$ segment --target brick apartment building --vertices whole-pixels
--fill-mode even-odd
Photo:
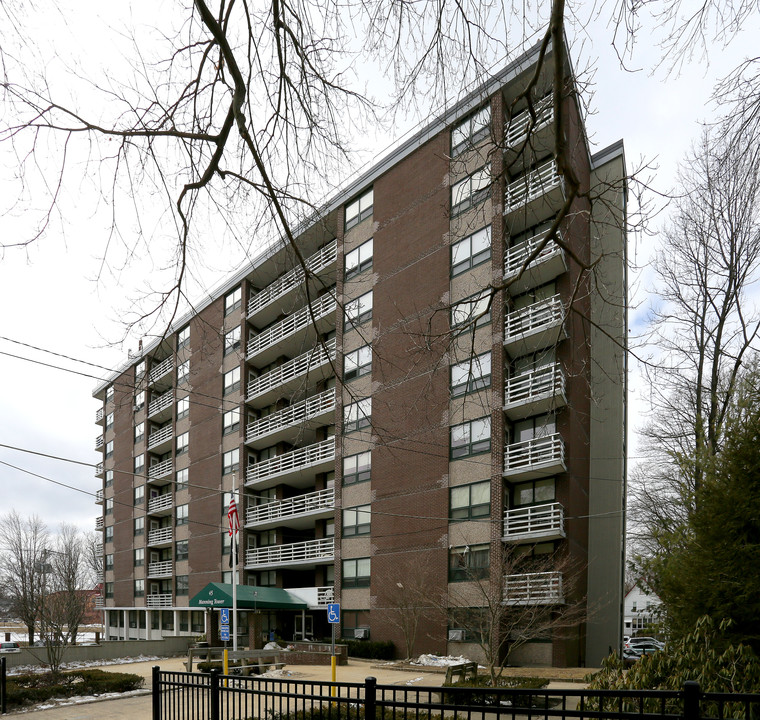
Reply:
[[[564,96],[564,135],[582,191],[559,228],[563,249],[553,240],[534,252],[566,197],[552,154],[554,123],[548,71],[536,88],[537,120],[528,139],[529,115],[520,94],[538,59],[534,48],[407,141],[332,201],[296,238],[308,274],[285,241],[273,246],[232,277],[220,291],[95,390],[98,409],[102,517],[106,637],[133,638],[212,631],[210,616],[189,601],[210,582],[231,582],[226,511],[234,482],[243,525],[238,556],[240,584],[282,588],[308,610],[258,609],[255,633],[290,639],[327,636],[326,602],[341,601],[342,636],[394,641],[402,655],[405,643],[398,625],[400,594],[421,591],[439,609],[422,612],[414,651],[478,655],[460,605],[442,613],[439,605],[470,587],[469,613],[478,613],[480,587],[495,589],[510,606],[587,604],[588,616],[574,627],[530,642],[513,661],[595,665],[622,636],[621,620],[625,479],[625,176],[622,142],[590,155],[569,61]],[[572,570],[537,568],[541,557],[570,559]],[[240,633],[249,634],[254,614],[241,612]]]

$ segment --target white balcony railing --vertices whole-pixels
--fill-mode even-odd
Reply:
[[[174,365],[174,361],[173,357],[169,357],[151,369],[148,378],[148,383],[154,383],[173,370]]]
[[[249,300],[247,312],[249,318],[263,308],[303,282],[305,276],[303,268],[299,265],[277,279]],[[305,264],[310,273],[317,274],[330,265],[336,263],[337,253],[337,240],[334,240],[306,260]]]
[[[105,602],[104,598],[100,596],[96,596],[94,602],[95,609],[96,608],[104,608],[105,606]]]
[[[95,546],[95,554],[99,556],[103,555],[104,547],[103,543],[96,543]]]
[[[95,495],[95,504],[99,504],[103,503],[104,499],[104,490],[102,489],[97,489]]]
[[[104,526],[104,519],[102,516],[98,516],[95,520],[95,526],[96,530],[102,530]]]
[[[564,444],[558,432],[544,437],[539,437],[526,441],[511,444],[506,447],[504,457],[504,475],[517,474],[523,471],[529,471],[540,466],[549,466],[558,470],[560,465],[564,469]]]
[[[247,401],[252,400],[256,397],[288,381],[307,374],[322,365],[335,360],[336,340],[333,338],[320,345],[249,382],[247,388]]]
[[[172,508],[173,504],[173,497],[172,493],[166,493],[166,494],[151,498],[149,501],[148,508],[148,513],[154,513]]]
[[[99,408],[96,412],[96,415],[95,422],[98,423],[102,422],[104,418],[105,413],[103,408]]]
[[[553,325],[560,324],[564,317],[564,307],[558,294],[550,298],[536,302],[507,314],[505,320],[505,344],[517,337],[529,333],[543,330]]]
[[[278,430],[300,424],[335,409],[335,388],[331,388],[324,392],[278,411],[248,424],[246,431],[246,442],[251,442],[258,437],[267,435]]]
[[[531,402],[540,397],[564,395],[565,389],[565,377],[559,363],[555,363],[516,375],[508,378],[505,384],[505,396],[504,400],[505,406],[512,406]]]
[[[334,508],[335,500],[335,492],[334,487],[278,501],[246,508],[245,525],[253,525],[288,518],[321,510]]]
[[[149,450],[169,440],[173,437],[174,430],[171,424],[150,434],[148,438],[148,448]]]
[[[165,543],[172,541],[172,527],[165,527],[151,530],[148,535],[148,544],[153,545]]]
[[[96,476],[98,475],[102,475],[104,472],[104,466],[103,462],[99,462],[96,466]]]
[[[173,461],[170,459],[165,460],[150,466],[148,470],[148,479],[156,479],[167,475],[171,473],[173,469]]]
[[[306,328],[311,324],[312,316],[317,320],[335,311],[336,303],[335,296],[330,292],[311,302],[311,312],[307,305],[281,321],[252,337],[249,341],[247,347],[247,359],[251,359],[255,355],[295,333]]]
[[[149,608],[165,608],[172,607],[172,593],[162,593],[158,594],[154,593],[146,596],[146,606]]]
[[[160,577],[171,576],[173,570],[172,561],[168,560],[168,561],[153,562],[148,565],[148,577]]]
[[[246,567],[266,565],[297,564],[317,560],[334,560],[334,537],[306,541],[290,544],[272,546],[247,550],[245,556],[245,563]]]
[[[564,602],[562,577],[561,572],[542,572],[538,573],[516,574],[505,576],[504,603],[508,605],[535,605],[560,604]]]
[[[252,483],[262,481],[268,478],[308,468],[312,465],[333,460],[335,455],[335,438],[331,437],[326,440],[289,452],[249,466],[246,471],[246,483]]]
[[[560,178],[557,172],[556,163],[553,159],[528,171],[511,182],[507,184],[505,194],[505,212],[508,213],[517,209],[548,192],[560,184]]]
[[[148,418],[171,406],[174,398],[174,390],[169,390],[162,394],[150,402],[148,408]]]
[[[505,123],[505,129],[506,147],[513,148],[520,146],[526,139],[529,131],[534,133],[553,122],[554,117],[553,112],[554,108],[551,95],[549,95],[534,103],[535,121],[533,121],[531,114],[527,109]],[[535,123],[531,128],[531,122]]]
[[[100,434],[102,435],[97,436],[95,442],[95,449],[97,449],[101,448],[104,442],[104,435]]]
[[[545,238],[545,233],[542,232],[509,248],[505,254],[504,273],[505,280],[516,276],[528,259],[534,254]],[[526,270],[535,266],[552,256],[561,255],[563,251],[557,243],[554,238],[549,238],[539,252],[531,259],[530,263],[526,266]]]
[[[528,539],[556,538],[565,537],[564,522],[564,508],[560,503],[555,502],[540,505],[517,508],[505,511],[504,518],[503,541],[514,541]]]

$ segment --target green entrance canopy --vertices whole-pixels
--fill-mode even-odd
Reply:
[[[237,585],[237,609],[242,610],[270,610],[274,609],[297,610],[303,610],[308,609],[307,604],[282,588]],[[232,608],[232,584],[211,582],[190,600],[189,606],[208,609],[221,608]]]

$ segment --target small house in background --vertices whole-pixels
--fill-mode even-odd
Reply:
[[[644,630],[649,628],[659,620],[659,613],[662,602],[658,595],[648,586],[644,580],[640,579],[627,592],[624,599],[623,623],[624,634],[634,636],[638,634],[645,634]]]

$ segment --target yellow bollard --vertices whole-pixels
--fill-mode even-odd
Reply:
[[[332,682],[335,683],[336,681],[336,656],[332,654],[331,659],[331,670]],[[336,687],[334,684],[331,688],[331,695],[334,697],[336,694]],[[335,705],[335,703],[332,704]]]
[[[228,650],[225,646],[223,653],[223,672],[226,677],[229,673],[229,661]],[[224,686],[227,687],[227,681],[225,678],[224,682]]]

